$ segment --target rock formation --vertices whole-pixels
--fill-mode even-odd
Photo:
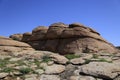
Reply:
[[[0,36],[0,52],[4,51],[7,52],[18,52],[24,50],[34,50],[30,45],[26,43],[13,40],[9,38],[7,38]]]
[[[63,23],[54,23],[49,26],[49,28],[42,26],[36,27],[38,28],[33,29],[32,34],[28,34],[28,33],[23,34],[23,38],[24,39],[20,40],[28,43],[34,48],[38,50],[45,50],[55,52],[57,52],[61,54],[66,54],[81,53],[79,52],[84,53],[93,53],[97,52],[106,53],[104,52],[112,53],[116,53],[117,51],[115,47],[110,43],[109,43],[101,37],[99,33],[92,29],[83,25],[78,23],[74,23],[69,25],[67,25]]]
[[[64,56],[56,53],[45,51],[32,51],[29,50],[25,51],[15,52],[10,54],[4,55],[0,53],[0,80],[120,80],[120,53],[114,54],[113,55],[109,54],[101,53],[102,54],[93,53],[95,54],[91,53],[88,54],[82,53],[78,55],[72,54],[68,54]]]
[[[76,23],[68,25],[67,25],[63,23],[57,23],[50,25],[49,28],[42,26],[36,27],[38,28],[33,29],[32,33],[28,33],[11,35],[11,38],[7,38],[0,36],[0,80],[120,80],[120,54],[114,46],[102,38],[99,33],[92,29],[84,26],[80,24]],[[47,51],[40,51],[42,50],[49,50]],[[117,53],[115,54],[109,54],[111,53]],[[32,49],[34,48],[38,50],[36,50]],[[71,54],[71,53],[75,53],[76,54]],[[60,55],[60,54],[64,54],[65,55]],[[53,52],[48,52],[51,51]],[[53,53],[56,52],[58,53]]]
[[[11,38],[14,40],[21,41],[23,37],[23,34],[19,34],[21,33],[17,34],[10,35],[10,39]]]

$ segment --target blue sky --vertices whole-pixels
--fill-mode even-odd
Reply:
[[[120,4],[120,0],[0,0],[0,35],[4,36],[8,36],[12,34],[17,33],[31,32],[33,28],[34,28],[40,25],[48,26],[53,23],[58,22],[63,22],[67,24],[69,24],[75,22],[79,22],[94,29],[100,33],[103,38],[117,46],[120,45]]]

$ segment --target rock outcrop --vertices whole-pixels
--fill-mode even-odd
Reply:
[[[33,29],[32,33],[26,32],[28,33],[20,34],[16,34],[12,35],[8,38],[0,36],[0,80],[120,80],[120,54],[116,48],[110,43],[109,43],[101,37],[99,33],[92,29],[78,23],[74,23],[69,25],[67,25],[63,23],[55,23],[51,25],[50,24],[49,28],[42,26],[36,27],[38,28]],[[115,54],[109,54],[111,53],[117,53]],[[38,50],[36,50],[32,49],[34,48]],[[60,55],[63,54],[65,55]]]
[[[19,34],[16,34],[10,35],[10,39],[11,38],[14,40],[21,41],[23,37],[23,34],[17,33]]]
[[[32,35],[32,33],[28,32],[27,32],[23,34],[23,38],[20,40],[23,42],[27,42]]]
[[[56,53],[45,51],[32,51],[26,50],[28,51],[12,52],[14,53],[4,55],[0,53],[0,80],[120,80],[120,53],[114,54],[110,54],[100,53],[102,54],[94,53],[95,54],[91,53],[88,54],[82,53],[78,55],[73,54],[61,55]]]
[[[34,48],[38,50],[45,50],[55,52],[57,52],[61,54],[72,54],[81,52],[82,54],[82,52],[87,53],[93,53],[97,52],[104,53],[106,52],[111,53],[116,53],[117,51],[115,47],[110,43],[109,43],[104,39],[101,37],[99,33],[94,30],[90,28],[85,26],[78,23],[74,23],[69,25],[67,25],[63,23],[54,23],[49,26],[49,28],[42,26],[36,27],[38,28],[33,29],[32,34],[23,34],[23,38],[24,39],[20,40],[28,43]]]
[[[24,50],[34,50],[30,45],[26,43],[13,40],[9,38],[6,38],[1,36],[0,39],[0,51],[11,52],[18,52]]]

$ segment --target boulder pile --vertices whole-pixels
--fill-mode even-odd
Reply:
[[[11,54],[3,55],[0,52],[0,80],[120,80],[120,53],[114,54],[113,55],[109,54],[105,54],[101,53],[102,54],[92,53],[87,53],[89,54],[82,53],[78,55],[73,54],[61,55],[56,53],[45,51],[34,51],[26,50],[28,51],[13,52],[11,56]]]
[[[49,28],[48,28],[44,26],[40,26],[32,30],[32,33],[25,33],[24,32],[23,37],[21,41],[29,43],[32,47],[38,50],[43,50],[55,52],[62,54],[72,54],[81,52],[88,53],[94,53],[98,52],[103,53],[107,52],[110,53],[116,53],[117,51],[115,47],[110,43],[109,43],[104,39],[101,37],[99,33],[92,29],[81,24],[77,23],[75,23],[67,25],[63,23],[54,23],[49,26]]]

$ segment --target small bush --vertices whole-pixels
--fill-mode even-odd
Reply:
[[[31,68],[21,68],[19,71],[23,74],[27,74],[33,71]]]
[[[0,71],[3,72],[10,73],[11,72],[15,69],[8,67],[7,67],[2,70]]]
[[[17,60],[19,61],[14,62],[18,64],[18,66],[25,65],[26,65],[23,60]]]
[[[42,57],[42,62],[48,62],[53,60],[48,56],[47,55]]]
[[[98,61],[101,62],[105,62],[112,63],[112,61],[107,61],[106,59],[102,58]]]
[[[9,62],[7,59],[2,60],[1,58],[0,60],[0,66],[1,68],[6,66]]]
[[[87,59],[85,62],[85,64],[87,64],[91,62],[91,60]]]
[[[38,66],[36,67],[39,67],[41,62],[40,62],[36,59],[34,59],[34,63]]]
[[[98,55],[97,54],[93,54],[93,58],[97,59],[98,57]]]
[[[81,56],[73,54],[72,54],[68,54],[64,56],[69,59],[70,61],[70,59],[79,58]]]

